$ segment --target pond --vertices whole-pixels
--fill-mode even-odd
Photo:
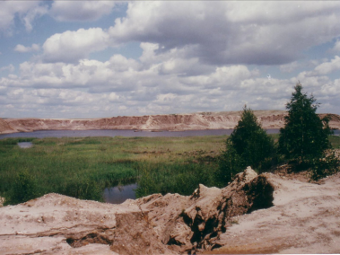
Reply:
[[[17,143],[19,147],[24,149],[29,148],[31,148],[33,146],[32,142],[19,142]]]
[[[132,184],[122,186],[118,186],[104,189],[103,198],[106,203],[117,204],[123,203],[126,199],[134,199],[136,198],[134,189],[135,190],[137,187],[137,183]]]

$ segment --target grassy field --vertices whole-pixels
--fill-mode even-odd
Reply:
[[[143,137],[126,138],[122,137],[50,138],[39,139],[31,138],[11,138],[0,140],[0,196],[6,197],[8,202],[14,203],[53,192],[85,199],[101,200],[101,194],[105,187],[109,187],[119,184],[128,184],[139,180],[140,184],[136,194],[140,196],[156,192],[180,192],[184,194],[190,194],[199,182],[209,185],[213,183],[212,176],[217,166],[213,159],[218,155],[223,148],[226,136],[208,136],[204,137],[190,137],[178,138],[156,137],[151,138]],[[28,149],[22,149],[16,144],[23,141],[31,141],[34,146]],[[158,181],[153,183],[150,178]],[[142,179],[138,178],[143,175]]]
[[[0,196],[5,197],[8,203],[13,204],[52,192],[58,193],[84,199],[102,200],[102,193],[105,188],[114,186],[118,184],[128,184],[138,182],[137,196],[142,196],[154,193],[160,193],[175,192],[188,195],[192,193],[199,183],[209,186],[219,186],[219,180],[215,180],[218,167],[217,158],[224,146],[227,136],[205,136],[203,137],[154,137],[150,138],[144,137],[127,138],[123,137],[51,138],[38,139],[32,138],[8,138],[0,141]],[[31,141],[34,146],[28,149],[22,149],[16,144],[23,141]],[[340,148],[340,137],[331,136],[330,140],[334,148]],[[279,135],[273,135],[276,141]]]

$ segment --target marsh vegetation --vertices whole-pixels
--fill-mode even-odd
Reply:
[[[124,137],[46,138],[42,139],[30,138],[8,138],[0,141],[0,196],[5,197],[7,204],[14,204],[52,192],[58,193],[84,199],[102,200],[102,193],[105,188],[117,185],[129,184],[138,181],[139,187],[136,193],[138,197],[156,192],[166,193],[171,192],[178,192],[182,194],[190,194],[199,183],[214,185],[213,177],[217,167],[215,160],[223,147],[226,136],[205,136],[203,137],[155,137],[151,138],[143,137],[128,138]],[[20,142],[33,142],[33,148],[22,149],[16,144]]]
[[[9,138],[0,140],[0,196],[6,198],[6,204],[16,204],[49,193],[54,192],[84,199],[103,200],[103,192],[105,188],[138,182],[136,193],[137,197],[148,195],[154,193],[179,193],[188,196],[201,183],[208,186],[224,186],[219,177],[219,156],[224,149],[227,136],[223,136],[181,137],[113,137],[59,138]],[[330,136],[330,140],[334,148],[340,148],[340,136]],[[18,146],[17,142],[33,142],[33,147],[24,150]],[[271,137],[277,142],[279,135],[274,133]]]

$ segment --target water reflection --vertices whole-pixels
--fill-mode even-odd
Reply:
[[[122,203],[127,199],[134,199],[136,198],[134,189],[135,190],[137,188],[137,184],[135,183],[136,184],[131,184],[123,186],[118,186],[104,189],[103,198],[106,203],[118,204]]]

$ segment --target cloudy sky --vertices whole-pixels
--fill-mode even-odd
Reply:
[[[133,1],[129,2],[107,1],[2,1],[0,3],[0,117],[86,118],[134,115],[184,113],[207,111],[226,111],[241,110],[245,103],[254,110],[275,109],[284,109],[296,83],[300,81],[308,94],[312,93],[321,105],[318,112],[340,113],[340,2],[336,1],[262,1],[209,1]]]

